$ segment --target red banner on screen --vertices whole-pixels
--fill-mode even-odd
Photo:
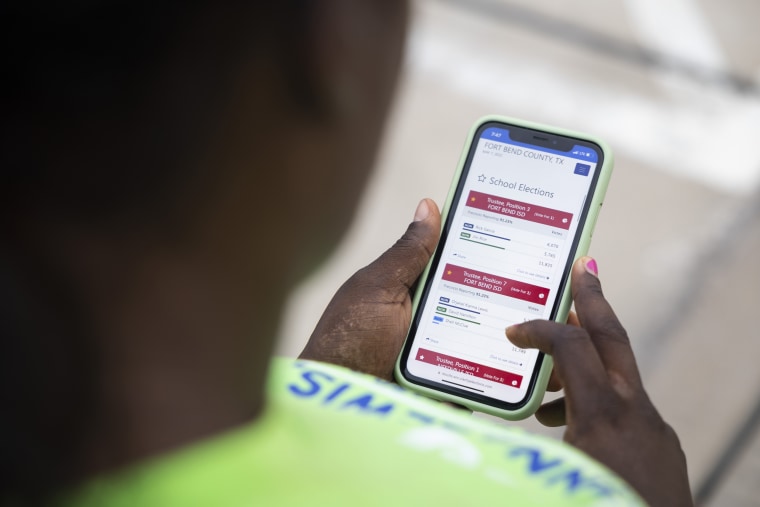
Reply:
[[[475,191],[470,191],[466,205],[478,209],[489,211],[514,218],[525,220],[567,230],[569,229],[573,215],[569,213],[514,200],[487,194]]]
[[[545,305],[549,294],[549,289],[522,282],[517,281],[462,267],[447,263],[441,279],[474,288],[522,300],[541,305]]]
[[[520,387],[523,377],[519,375],[487,366],[436,352],[426,349],[420,348],[417,353],[416,358],[419,361],[470,375],[517,388]]]

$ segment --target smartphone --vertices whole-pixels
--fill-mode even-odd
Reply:
[[[605,143],[589,135],[505,117],[490,116],[480,119],[470,131],[443,212],[442,235],[415,293],[412,322],[394,372],[400,384],[434,398],[453,402],[477,410],[513,420],[529,417],[541,403],[552,367],[552,359],[541,353],[512,346],[505,336],[505,329],[512,324],[537,319],[566,320],[571,303],[568,277],[574,260],[586,253],[613,167],[612,155]]]

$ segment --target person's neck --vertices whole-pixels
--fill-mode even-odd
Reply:
[[[97,378],[96,411],[91,436],[85,448],[84,476],[110,471],[139,460],[154,456],[254,420],[263,410],[265,377],[284,291],[257,288],[270,286],[268,273],[257,273],[251,268],[255,263],[239,253],[224,255],[226,248],[179,254],[173,251],[120,252],[120,259],[110,259],[90,280],[88,293],[96,318],[96,332],[100,338],[97,348]]]

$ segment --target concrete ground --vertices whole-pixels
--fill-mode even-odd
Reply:
[[[422,0],[415,3],[405,71],[379,163],[351,230],[328,264],[293,294],[281,328],[280,352],[297,355],[335,289],[357,269],[375,258],[403,232],[420,198],[427,196],[443,201],[468,128],[481,115],[496,113],[587,131],[609,140],[616,155],[616,167],[590,252],[598,260],[606,294],[630,333],[651,398],[680,436],[689,462],[692,485],[699,504],[713,506],[760,506],[760,368],[756,367],[760,338],[754,319],[760,310],[760,142],[760,51],[760,35],[754,27],[760,16],[760,3],[744,0]],[[521,424],[533,430],[560,436],[529,421]]]

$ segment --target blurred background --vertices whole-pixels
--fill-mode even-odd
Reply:
[[[377,166],[351,230],[328,263],[292,295],[281,329],[280,354],[297,355],[333,293],[354,271],[373,260],[403,233],[420,198],[431,197],[442,205],[468,129],[483,114],[503,114],[593,133],[609,141],[616,156],[616,167],[589,253],[597,258],[607,295],[630,334],[649,393],[667,421],[677,430],[686,453],[693,490],[699,505],[722,506],[760,505],[760,333],[756,324],[760,308],[760,60],[759,3],[752,0],[420,0],[414,3],[405,68]],[[519,425],[560,439],[562,433],[526,420]]]

